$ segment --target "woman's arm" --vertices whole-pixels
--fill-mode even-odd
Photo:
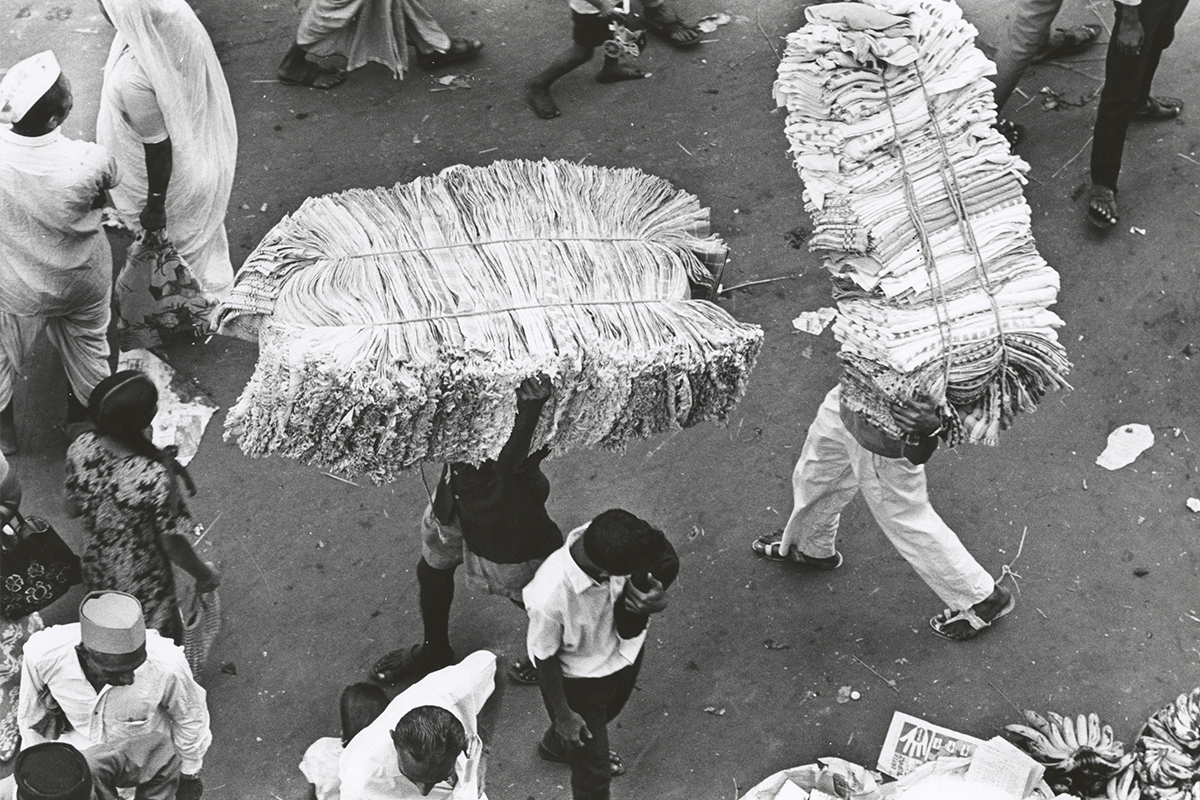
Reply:
[[[173,165],[172,141],[168,138],[160,142],[144,144],[145,157],[148,182],[148,192],[145,206],[139,217],[139,222],[146,231],[162,230],[166,225],[165,200],[171,177]]]
[[[196,554],[191,544],[183,535],[176,533],[170,533],[163,537],[162,542],[169,559],[175,564],[193,576],[196,582],[196,592],[201,593],[210,592],[219,587],[221,580],[219,573]]]

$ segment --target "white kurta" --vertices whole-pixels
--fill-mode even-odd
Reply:
[[[146,631],[147,660],[135,671],[133,684],[125,686],[104,685],[98,693],[84,675],[75,648],[81,642],[79,622],[51,627],[32,635],[25,644],[18,717],[24,747],[48,740],[32,729],[47,712],[41,694],[47,689],[74,728],[61,739],[83,750],[92,744],[116,742],[147,732],[160,731],[170,736],[179,754],[184,774],[198,774],[212,739],[205,690],[194,681],[182,649],[152,629]]]
[[[429,705],[447,709],[462,723],[468,738],[467,750],[457,759],[454,772],[455,784],[439,783],[427,797],[437,800],[486,800],[481,782],[483,743],[478,734],[477,717],[495,688],[496,655],[482,649],[471,654],[458,664],[430,674],[396,697],[375,721],[356,735],[343,752],[340,763],[341,800],[415,800],[422,796],[417,787],[399,772],[396,749],[390,734],[402,717],[414,708]]]
[[[0,408],[10,401],[14,378],[22,369],[38,333],[44,328],[61,354],[73,390],[83,403],[96,383],[108,374],[106,330],[109,321],[112,272],[111,251],[101,227],[101,211],[92,207],[100,193],[117,183],[116,165],[103,146],[66,138],[59,129],[38,137],[23,137],[3,128],[0,132]]]

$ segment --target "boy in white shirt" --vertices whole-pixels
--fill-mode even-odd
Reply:
[[[637,616],[658,613],[667,607],[666,588],[678,571],[678,558],[664,534],[629,512],[614,508],[569,533],[565,545],[549,556],[524,590],[523,597],[530,620],[527,637],[528,654],[538,668],[543,698],[552,721],[537,748],[541,758],[570,764],[574,800],[608,800],[610,779],[624,771],[619,758],[609,750],[607,724],[620,713],[631,693],[642,662],[645,628],[628,638],[621,636],[614,611],[618,605]],[[643,592],[629,577],[647,587]]]

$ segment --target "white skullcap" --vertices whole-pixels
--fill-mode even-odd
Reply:
[[[20,121],[30,109],[54,84],[61,74],[61,69],[52,51],[46,50],[22,61],[12,67],[0,81],[0,124],[10,124]]]
[[[133,595],[115,591],[97,591],[87,594],[80,606],[81,643],[90,650],[111,655],[126,655],[134,652],[144,645],[146,637],[145,626],[140,602]]]

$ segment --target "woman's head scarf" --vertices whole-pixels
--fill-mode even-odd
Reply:
[[[98,432],[124,439],[141,433],[152,423],[157,409],[158,391],[152,380],[142,372],[135,370],[123,370],[103,379],[93,390],[89,398],[88,408],[89,418]]]
[[[167,199],[168,226],[171,237],[182,252],[189,252],[188,237],[207,239],[223,226],[233,180],[237,148],[236,124],[225,76],[206,29],[185,0],[100,0],[116,32],[105,69],[105,83],[122,52],[129,48],[152,85],[172,143],[172,177]],[[122,180],[112,193],[120,213],[136,217],[144,203],[147,184],[144,147],[103,93],[97,123],[97,141],[109,149],[121,168]]]
[[[145,431],[151,424],[157,412],[158,389],[148,375],[137,370],[123,370],[105,378],[97,384],[89,397],[88,408],[89,419],[98,433],[119,440],[135,452],[162,464],[172,476],[177,476],[183,480],[190,494],[195,494],[195,485],[185,468],[175,458],[178,448],[171,446],[159,449],[145,435]],[[181,499],[172,479],[171,502],[178,503]]]

